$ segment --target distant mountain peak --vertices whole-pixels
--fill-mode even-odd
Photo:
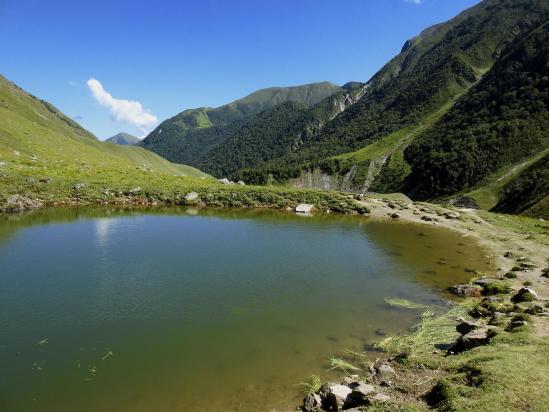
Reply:
[[[140,142],[142,140],[130,134],[123,132],[121,132],[105,140],[105,142],[122,145],[134,145]]]

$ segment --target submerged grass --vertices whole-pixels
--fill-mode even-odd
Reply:
[[[353,371],[358,371],[362,370],[358,367],[340,358],[332,357],[330,360],[330,366],[329,370],[340,370],[346,373],[349,373]]]
[[[426,305],[410,301],[405,299],[395,298],[384,298],[385,302],[389,305],[393,307],[396,307],[410,309],[426,309],[429,307]]]
[[[321,380],[320,376],[316,375],[313,374],[305,381],[298,384],[298,388],[299,387],[301,392],[305,395],[311,394],[316,392],[321,388],[322,384],[322,380]]]

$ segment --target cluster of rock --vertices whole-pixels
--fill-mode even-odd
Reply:
[[[223,179],[219,179],[218,182],[224,185],[235,185],[235,184],[243,186],[245,185],[245,182],[241,181],[243,180],[240,180],[237,182],[236,183],[226,178],[221,178]]]
[[[4,203],[0,205],[0,212],[18,212],[26,210],[38,208],[42,207],[42,202],[30,198],[22,195],[15,194],[7,198],[7,199]]]
[[[390,402],[391,398],[373,385],[385,386],[386,387],[391,386],[396,376],[396,372],[387,362],[372,365],[369,370],[369,375],[362,381],[357,374],[345,377],[340,383],[325,383],[317,392],[306,395],[300,410],[306,412],[333,411],[360,411],[365,410],[374,403]]]

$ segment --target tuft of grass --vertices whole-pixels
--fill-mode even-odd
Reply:
[[[509,294],[512,290],[510,286],[507,282],[503,281],[495,280],[490,282],[484,286],[484,294],[489,295]]]
[[[322,381],[320,377],[320,376],[312,374],[308,379],[303,382],[299,383],[298,386],[299,387],[301,392],[305,395],[312,394],[316,392],[320,389],[322,385]]]

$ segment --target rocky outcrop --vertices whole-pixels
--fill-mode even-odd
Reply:
[[[0,203],[0,212],[17,212],[32,209],[39,208],[43,206],[42,202],[20,195],[16,194],[9,197],[4,203]]]
[[[366,193],[367,190],[364,189],[363,184],[357,186],[353,181],[357,171],[357,167],[353,166],[350,171],[341,176],[337,174],[333,175],[328,174],[319,169],[302,171],[301,175],[297,178],[291,179],[287,182],[291,187],[303,189],[315,189],[339,191],[343,192]]]

